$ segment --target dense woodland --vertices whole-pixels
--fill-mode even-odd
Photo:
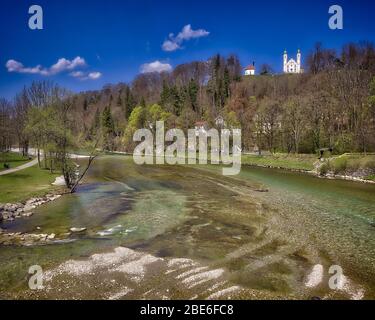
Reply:
[[[234,54],[227,57],[217,55],[206,61],[196,61],[177,66],[171,73],[152,73],[140,74],[129,84],[122,83],[107,85],[101,90],[73,94],[48,81],[34,83],[29,87],[25,87],[11,102],[0,98],[0,150],[4,151],[13,146],[19,146],[26,152],[30,146],[43,151],[58,163],[61,149],[93,147],[105,150],[132,151],[134,145],[131,139],[136,129],[145,127],[150,128],[156,120],[165,120],[167,128],[177,127],[186,130],[193,127],[197,121],[206,121],[209,127],[215,127],[215,118],[219,115],[223,117],[228,128],[242,128],[243,149],[247,151],[258,149],[276,152],[315,153],[320,148],[333,148],[334,153],[375,151],[375,49],[371,43],[347,44],[340,52],[324,48],[318,43],[305,60],[305,73],[298,75],[276,75],[268,65],[261,66],[261,75],[244,77],[239,59]],[[53,167],[46,156],[44,166]]]

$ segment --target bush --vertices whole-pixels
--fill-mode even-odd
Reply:
[[[348,161],[347,158],[341,157],[337,158],[333,161],[333,170],[334,174],[338,174],[346,171],[348,165]]]
[[[349,159],[347,164],[347,168],[351,170],[352,171],[356,171],[361,168],[361,163],[360,159],[355,159],[355,158],[353,159]]]
[[[363,168],[374,169],[375,171],[375,159],[366,159],[363,163]]]
[[[330,168],[329,163],[323,163],[319,168],[319,172],[320,176],[324,176],[325,175],[329,172]]]

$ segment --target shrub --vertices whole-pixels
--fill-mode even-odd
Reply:
[[[361,163],[360,159],[349,159],[347,164],[347,168],[351,170],[352,171],[356,171],[361,167]]]
[[[363,163],[363,168],[374,169],[375,171],[375,159],[365,159],[365,161]]]
[[[336,174],[344,172],[347,168],[348,162],[347,158],[343,157],[338,157],[340,158],[336,158],[333,162],[333,170],[334,174]]]
[[[329,171],[330,168],[329,163],[323,163],[319,168],[319,174],[322,176],[326,175]]]

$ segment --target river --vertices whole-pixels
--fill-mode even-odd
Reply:
[[[77,193],[64,196],[37,209],[32,217],[1,224],[8,232],[55,233],[58,238],[72,227],[85,227],[87,232],[72,235],[65,241],[57,241],[53,244],[26,247],[0,246],[0,298],[8,298],[185,298],[304,299],[315,297],[330,299],[375,299],[375,186],[347,181],[321,179],[307,175],[263,168],[243,167],[239,176],[223,177],[219,166],[137,166],[129,156],[104,156],[96,160]],[[34,291],[28,290],[28,267],[39,264],[51,276],[46,290]],[[339,266],[343,271],[345,280],[337,291],[329,287],[330,266]]]

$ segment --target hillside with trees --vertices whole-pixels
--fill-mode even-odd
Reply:
[[[180,65],[169,73],[150,73],[140,74],[129,84],[122,83],[104,86],[102,90],[72,94],[50,82],[37,82],[22,90],[12,101],[0,99],[0,150],[4,151],[17,144],[26,152],[31,146],[46,152],[44,167],[53,167],[53,161],[64,162],[59,152],[62,148],[85,147],[90,144],[107,151],[132,151],[134,144],[131,139],[137,128],[152,128],[152,123],[158,120],[166,120],[166,128],[192,129],[197,121],[206,121],[209,126],[214,127],[216,116],[222,116],[228,128],[242,128],[243,150],[250,151],[257,149],[289,153],[313,153],[322,148],[332,148],[334,153],[339,154],[347,152],[375,152],[375,50],[371,43],[347,44],[340,52],[316,45],[306,61],[305,73],[300,75],[274,74],[269,66],[263,66],[261,75],[244,77],[239,59],[234,54],[227,57],[217,55],[206,61],[196,61]]]

